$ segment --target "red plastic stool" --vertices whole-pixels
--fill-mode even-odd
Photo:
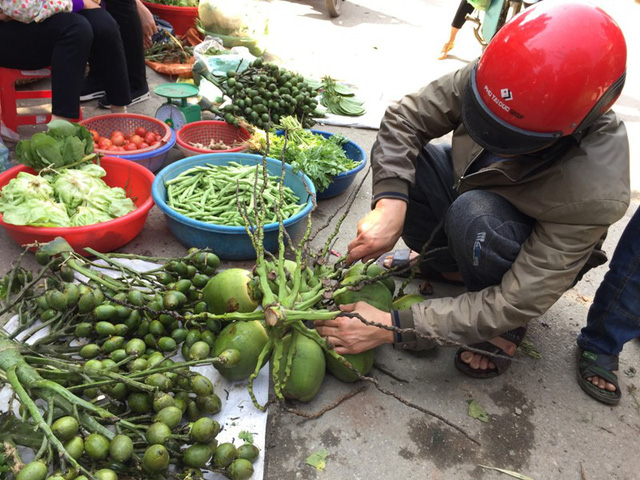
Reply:
[[[15,132],[20,125],[35,125],[48,123],[51,118],[51,113],[29,114],[20,114],[18,110],[19,106],[19,101],[30,99],[51,99],[51,90],[32,90],[16,89],[16,82],[20,80],[26,80],[46,78],[50,78],[51,73],[49,68],[34,70],[23,70],[4,68],[0,67],[0,114],[3,122],[7,127]]]

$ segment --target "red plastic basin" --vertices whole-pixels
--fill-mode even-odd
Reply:
[[[63,237],[74,249],[77,253],[84,254],[84,248],[89,247],[103,253],[112,251],[128,243],[140,233],[146,221],[149,211],[154,204],[151,194],[152,183],[155,177],[152,172],[144,167],[130,161],[113,157],[103,157],[99,162],[107,173],[103,179],[108,186],[115,187],[123,187],[137,208],[128,214],[112,220],[91,225],[74,227],[44,227],[22,226],[5,223],[0,213],[0,225],[4,227],[10,237],[20,245],[25,245],[35,243],[46,243],[57,237]],[[23,165],[19,165],[0,174],[0,189],[22,171],[35,174],[34,170]]]
[[[178,36],[183,35],[190,27],[195,26],[195,21],[198,16],[198,7],[181,7],[157,4],[145,1],[141,2],[149,9],[151,13],[156,15],[160,18],[170,23],[174,30],[174,34]]]

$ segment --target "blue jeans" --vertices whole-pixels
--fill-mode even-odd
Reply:
[[[402,237],[407,246],[415,251],[421,252],[426,245],[426,260],[421,266],[421,270],[441,272],[460,272],[469,291],[477,291],[499,283],[504,275],[511,267],[525,240],[530,236],[535,220],[521,213],[500,195],[484,190],[472,190],[459,194],[453,187],[454,181],[449,147],[428,144],[417,157],[415,185],[410,189],[408,209]]]
[[[640,337],[640,209],[638,209],[627,225],[621,237],[612,257],[609,268],[596,292],[593,303],[589,310],[587,318],[587,324],[581,331],[577,339],[578,345],[582,348],[597,354],[618,355],[622,350],[625,343],[634,338]]]

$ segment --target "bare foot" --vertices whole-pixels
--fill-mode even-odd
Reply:
[[[615,392],[616,388],[614,385],[601,378],[597,376],[593,376],[591,377],[587,377],[587,380],[591,382],[595,386],[600,389],[612,392]],[[617,375],[617,371],[612,371],[613,374]]]
[[[496,368],[495,364],[491,360],[491,358],[480,354],[469,351],[465,351],[461,353],[460,358],[463,362],[469,365],[473,369],[478,370],[492,370]],[[507,356],[514,356],[517,348],[515,344],[504,338],[500,337],[496,337],[488,341],[491,343],[502,349]]]

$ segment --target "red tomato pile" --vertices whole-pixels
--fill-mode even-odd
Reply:
[[[134,151],[149,148],[147,147],[158,145],[162,139],[161,135],[147,130],[143,127],[137,127],[133,133],[129,135],[117,130],[113,131],[110,137],[101,136],[96,130],[90,130],[94,143],[98,149],[108,151],[120,152],[127,151]]]

